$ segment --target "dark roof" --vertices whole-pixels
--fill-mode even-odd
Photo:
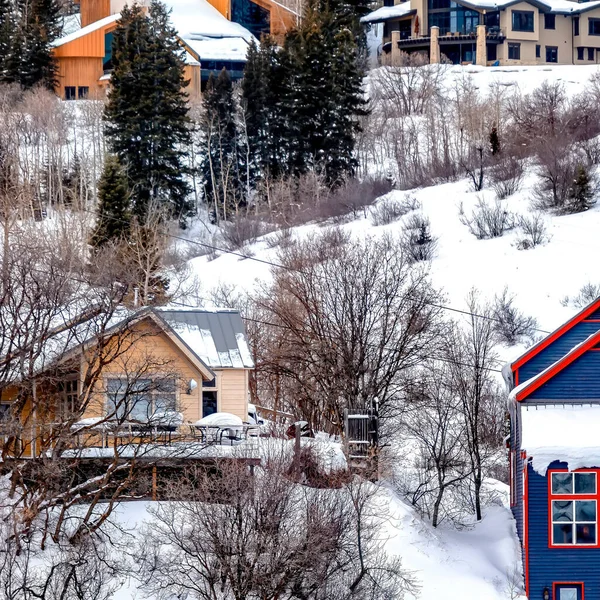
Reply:
[[[253,368],[254,364],[245,333],[245,328],[239,312],[234,310],[217,310],[213,311],[197,309],[186,309],[154,308],[154,312],[165,321],[175,334],[207,365],[212,368]]]

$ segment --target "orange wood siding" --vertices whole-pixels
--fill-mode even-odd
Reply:
[[[209,3],[215,8],[224,16],[228,19],[230,19],[230,0],[208,0]]]
[[[103,69],[102,58],[90,58],[80,57],[76,58],[68,57],[66,58],[58,58],[58,80],[59,84],[56,92],[60,97],[64,99],[65,95],[64,87],[69,86],[87,86],[91,97],[101,89],[101,83],[99,79],[103,74]]]
[[[191,65],[185,65],[184,74],[185,79],[189,81],[189,85],[183,89],[188,95],[190,100],[198,100],[201,96],[201,70],[200,65]]]
[[[111,14],[110,0],[81,0],[80,6],[81,16],[81,26],[84,27],[92,23],[108,16]]]
[[[103,58],[105,53],[105,34],[110,27],[115,28],[114,22],[110,25],[99,29],[58,47],[54,51],[55,56],[59,58],[64,57],[96,57]]]
[[[226,369],[218,371],[218,410],[221,412],[228,412],[239,416],[243,421],[247,421],[248,417],[247,413],[248,375],[247,371],[238,369]]]

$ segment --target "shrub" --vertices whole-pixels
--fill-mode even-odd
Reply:
[[[374,206],[370,212],[371,221],[374,226],[380,226],[387,225],[397,220],[409,212],[416,210],[421,208],[421,204],[413,194],[407,194],[401,199],[392,198],[390,199],[383,199]]]
[[[521,216],[518,221],[519,226],[521,230],[521,234],[517,241],[517,247],[522,250],[530,249],[548,242],[550,238],[547,233],[546,224],[541,213],[537,212],[529,216]]]
[[[567,296],[560,302],[565,306],[571,305],[577,308],[584,308],[600,296],[600,284],[595,284],[588,282],[582,286],[577,296],[571,298]]]
[[[535,318],[526,316],[514,306],[514,296],[509,294],[506,286],[500,296],[495,296],[493,309],[494,323],[493,328],[499,340],[504,343],[511,346],[526,340],[534,341],[535,337],[535,331],[537,327],[537,322]]]
[[[283,227],[267,237],[265,241],[266,241],[267,247],[272,249],[278,247],[284,248],[290,245],[293,241],[293,237],[292,230],[287,227]]]
[[[487,204],[482,197],[478,197],[478,201],[470,216],[466,215],[461,204],[460,209],[460,220],[477,239],[486,239],[500,237],[507,231],[513,229],[517,223],[514,214],[506,210],[502,202],[497,198],[493,204]]]
[[[524,170],[521,161],[514,157],[508,156],[501,159],[490,171],[489,178],[492,188],[496,194],[496,197],[501,200],[516,193],[520,188],[523,180]]]
[[[431,260],[435,255],[437,244],[437,239],[431,235],[429,219],[421,214],[417,213],[410,216],[404,225],[401,241],[402,250],[406,257],[412,262]]]
[[[239,216],[233,221],[223,223],[221,229],[221,233],[226,245],[229,250],[235,250],[242,249],[245,245],[253,243],[261,236],[267,233],[267,227],[263,222],[249,217]]]

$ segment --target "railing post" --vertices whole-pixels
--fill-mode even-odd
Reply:
[[[486,27],[483,23],[477,26],[476,57],[476,64],[479,66],[487,66],[487,58],[486,35]]]
[[[440,31],[438,26],[432,26],[430,29],[430,64],[440,64],[440,57],[439,34]]]

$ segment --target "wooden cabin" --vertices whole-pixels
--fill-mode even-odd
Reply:
[[[581,600],[600,597],[600,535],[598,528],[600,495],[600,297],[505,368],[504,375],[510,390],[510,441],[509,448],[511,505],[522,547],[526,594],[528,598],[555,600]]]
[[[166,0],[165,4],[170,11],[170,19],[177,33],[178,41],[184,49],[185,77],[190,83],[185,89],[191,99],[199,99],[203,86],[212,71],[217,74],[224,68],[228,69],[233,80],[242,78],[249,44],[255,39],[252,33],[241,24],[229,20],[230,11],[220,12],[223,6],[216,8],[206,0]],[[54,52],[58,65],[58,84],[55,93],[65,100],[92,98],[105,94],[112,69],[112,48],[113,34],[120,16],[120,11],[125,4],[124,0],[80,0],[80,27],[53,42]],[[234,0],[241,7],[236,13],[240,21],[250,23],[258,35],[271,25],[269,14],[262,20],[255,15],[258,6],[250,0]],[[283,23],[279,16],[275,21]],[[259,0],[267,3],[271,0]]]
[[[105,448],[123,447],[140,439],[142,429],[148,435],[158,432],[167,433],[169,443],[189,442],[196,432],[201,439],[203,433],[194,427],[197,421],[214,413],[228,413],[241,422],[248,422],[249,371],[254,367],[239,312],[229,310],[209,311],[197,309],[175,310],[146,308],[135,312],[120,313],[106,326],[98,318],[82,322],[70,329],[61,328],[44,343],[44,349],[36,359],[35,376],[24,392],[20,379],[15,378],[14,385],[4,388],[0,400],[0,437],[14,435],[15,453],[21,457],[32,458],[51,451],[56,445]],[[165,417],[170,419],[165,428]]]

